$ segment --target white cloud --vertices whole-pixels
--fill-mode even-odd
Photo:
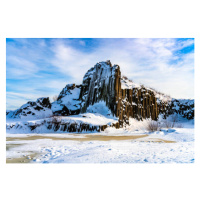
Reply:
[[[166,92],[177,98],[186,98],[193,97],[193,74],[191,71],[194,67],[194,53],[186,54],[176,55],[176,51],[193,44],[194,40],[189,40],[177,42],[175,39],[134,39],[136,40],[128,39],[121,40],[110,39],[108,42],[106,39],[102,39],[101,45],[92,52],[90,53],[84,53],[68,45],[55,44],[54,48],[55,56],[52,60],[52,63],[62,72],[68,75],[75,82],[81,82],[82,78],[86,71],[100,61],[104,61],[110,59],[113,64],[120,64],[122,73],[137,82],[139,82],[155,88],[163,92]]]
[[[89,68],[90,68],[98,61],[94,61],[94,57],[89,54],[84,53],[78,50],[66,45],[62,44],[59,43],[52,47],[52,51],[53,51],[55,56],[52,58],[51,63],[53,65],[62,73],[66,74],[66,75],[71,77],[71,81],[81,83],[82,81],[83,76]]]
[[[23,58],[15,56],[7,56],[7,62],[8,62],[13,66],[9,68],[9,77],[12,77],[16,79],[24,78],[24,77],[28,78],[28,76],[31,76],[36,75],[39,70],[39,67],[32,62]]]
[[[11,78],[17,76],[21,77],[28,76],[35,83],[31,85],[24,86],[24,91],[29,91],[35,94],[43,94],[51,97],[52,96],[59,93],[62,88],[68,83],[75,83],[80,84],[85,73],[99,61],[111,60],[112,64],[119,64],[121,68],[122,73],[134,81],[156,89],[162,92],[169,94],[173,97],[178,98],[193,98],[194,94],[194,53],[192,52],[185,54],[177,52],[193,44],[194,40],[190,39],[186,40],[177,40],[168,38],[170,39],[101,39],[99,45],[93,48],[93,51],[84,51],[73,46],[69,40],[53,39],[48,46],[44,40],[40,40],[40,42],[34,42],[33,48],[26,48],[25,53],[19,51],[13,47],[9,47],[12,54],[7,56],[7,62],[14,63],[21,67],[17,68],[12,67],[7,74],[12,75]],[[43,73],[43,79],[34,81],[34,77],[42,75],[38,72],[42,69],[47,71],[56,72],[55,78],[48,79]],[[42,59],[46,64],[45,66],[40,66],[34,62]],[[39,88],[48,89],[48,91],[44,93],[36,93]],[[28,40],[23,40],[23,44],[31,47],[31,42]],[[85,42],[80,39],[79,44],[85,47]],[[62,78],[59,78],[58,73],[62,74]],[[53,92],[49,92],[51,88]]]

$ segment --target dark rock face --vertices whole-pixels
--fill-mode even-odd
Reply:
[[[68,83],[64,89],[63,87],[63,89],[59,95],[57,101],[53,102],[52,105],[52,110],[54,115],[58,116],[62,116],[75,115],[80,113],[80,103],[79,98],[81,87],[81,85],[69,84]]]
[[[168,100],[166,95],[158,93],[152,89],[144,87],[143,85],[139,85],[134,83],[131,81],[126,77],[121,77],[116,79],[117,81],[116,88],[115,88],[117,92],[116,93],[116,114],[119,118],[119,126],[121,127],[126,124],[129,124],[129,117],[136,118],[134,119],[141,120],[146,118],[150,118],[153,120],[157,120],[160,113],[165,113]],[[160,101],[159,97],[160,96],[164,99]]]
[[[111,66],[113,65],[108,61],[98,63],[86,73],[84,77],[80,94],[81,106],[81,111],[82,113],[86,112],[88,106],[100,101],[105,101],[107,106],[111,111],[114,116],[119,117],[119,124],[115,127],[121,127],[124,125],[129,123],[129,117],[132,117],[136,119],[141,120],[146,118],[150,118],[153,120],[157,120],[160,113],[165,117],[176,112],[180,114],[188,119],[194,119],[194,103],[189,106],[181,103],[177,100],[174,100],[169,97],[154,90],[134,83],[125,77],[121,77],[120,67],[117,65]],[[179,102],[178,104],[180,109],[178,111],[174,107],[175,103]]]
[[[128,123],[129,116],[140,120],[143,118],[151,118],[155,121],[158,117],[160,108],[157,104],[157,100],[153,91],[152,91],[140,86],[122,87],[122,83],[128,81],[130,85],[130,81],[125,79],[127,78],[122,78],[121,75],[120,67],[117,65],[112,66],[109,61],[98,63],[85,74],[83,81],[80,95],[81,105],[81,111],[82,113],[86,112],[88,106],[100,101],[105,101],[107,106],[112,112],[113,116],[119,117],[119,127],[123,126],[123,123]]]
[[[102,62],[98,63],[86,73],[84,77],[80,94],[81,106],[81,111],[82,113],[86,112],[88,106],[100,101],[104,101],[106,102],[106,106],[112,111],[113,115],[115,115],[116,99],[116,92],[115,88],[116,82],[116,77],[118,76],[119,70],[119,66],[116,65],[114,66],[111,65],[110,61],[105,61],[107,62]]]
[[[45,98],[41,98],[37,99],[36,103],[39,104],[40,104],[41,107],[45,107],[51,109],[51,104],[49,98],[49,97]]]
[[[34,118],[32,119],[39,118],[50,117],[52,114],[51,108],[51,104],[49,98],[50,97],[45,97],[47,98],[39,98],[34,102],[35,101],[30,101],[23,105],[18,109],[17,110],[8,112],[7,115],[8,118]]]
[[[125,89],[121,89],[119,96],[117,108],[117,114],[119,117],[119,122],[121,126],[124,122],[128,123],[128,117],[132,117],[136,119],[141,120],[144,118],[150,118],[154,120],[157,120],[159,113],[159,108],[157,104],[157,100],[154,93],[152,91],[143,87],[141,88]]]

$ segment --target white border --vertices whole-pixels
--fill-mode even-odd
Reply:
[[[199,121],[200,117],[200,98],[199,85],[200,73],[199,69],[200,63],[200,41],[199,10],[198,1],[161,1],[155,0],[149,1],[145,0],[137,1],[122,1],[83,1],[61,1],[43,0],[27,1],[23,0],[13,1],[9,0],[0,5],[0,106],[0,171],[1,191],[0,195],[1,199],[60,199],[133,199],[188,199],[200,199],[199,187],[196,180],[200,180],[200,125]],[[25,165],[21,164],[5,165],[5,101],[6,95],[5,91],[6,65],[6,39],[11,37],[28,38],[32,37],[39,38],[44,37],[44,38],[105,37],[118,38],[116,37],[147,38],[179,38],[183,37],[195,38],[195,131],[195,157],[196,159],[195,164],[106,164],[102,165],[98,164],[67,164],[33,165],[29,164]]]

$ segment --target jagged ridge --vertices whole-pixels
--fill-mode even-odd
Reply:
[[[39,98],[35,101],[30,101],[23,105],[18,109],[14,111],[10,111],[6,113],[8,118],[28,119],[36,119],[40,118],[49,117],[53,115],[51,108],[51,104],[49,98],[50,97],[42,97],[44,98]]]

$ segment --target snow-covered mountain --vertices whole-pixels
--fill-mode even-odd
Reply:
[[[30,101],[23,105],[18,109],[13,111],[9,111],[5,114],[7,114],[7,119],[11,118],[18,119],[39,119],[47,117],[51,117],[53,114],[51,109],[51,105],[50,101],[48,97],[42,97],[44,98],[39,98],[35,101]]]
[[[121,75],[120,66],[118,65],[112,65],[109,60],[105,62],[100,62],[86,72],[81,85],[69,84],[61,91],[56,101],[52,103],[49,102],[49,98],[40,98],[35,102],[29,102],[16,110],[7,112],[7,119],[22,119],[24,120],[44,118],[54,116],[64,116],[79,115],[85,113],[94,113],[98,115],[109,119],[111,118],[115,119],[115,123],[111,125],[117,128],[122,127],[126,124],[129,124],[129,117],[139,120],[150,118],[153,120],[157,120],[161,114],[165,118],[170,115],[176,113],[188,119],[194,119],[194,100],[182,100],[174,99],[153,89],[144,86],[133,82],[126,77]],[[65,122],[57,120],[58,121],[49,120],[50,123],[60,124],[56,129],[61,126],[61,122],[65,125],[70,122],[66,119]],[[39,124],[49,124],[45,122]],[[101,127],[97,129],[101,130]]]

